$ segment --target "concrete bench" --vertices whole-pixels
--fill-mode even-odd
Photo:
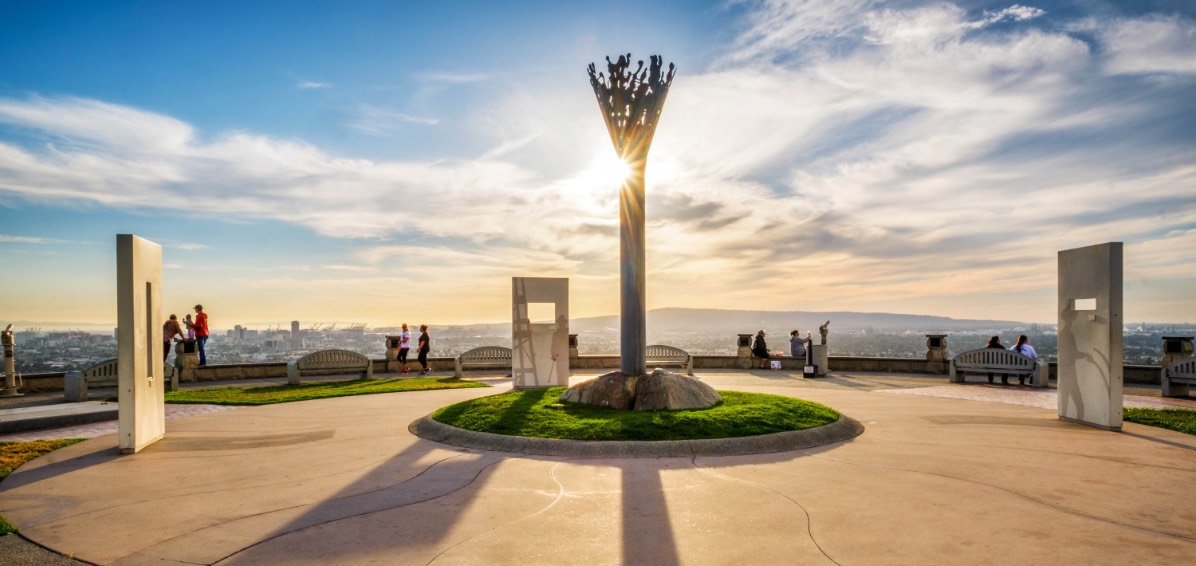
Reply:
[[[287,376],[289,385],[300,385],[302,373],[318,371],[325,374],[361,372],[361,379],[373,379],[373,362],[366,356],[359,353],[346,350],[330,349],[311,353],[294,360],[289,361],[287,365]]]
[[[1047,387],[1049,378],[1049,365],[1010,350],[991,348],[982,348],[961,353],[950,360],[949,381],[959,383],[964,381],[964,374],[1001,374],[1007,376],[1030,376],[1032,385],[1036,387]]]
[[[500,346],[485,346],[472,349],[455,356],[455,377],[459,378],[463,377],[463,369],[468,366],[476,367],[481,366],[489,368],[502,367],[510,371],[512,364],[512,349]]]
[[[1161,374],[1162,396],[1167,397],[1181,397],[1189,395],[1190,385],[1196,385],[1196,358],[1186,358],[1172,363],[1162,369]]]
[[[118,358],[111,358],[88,367],[81,371],[67,372],[64,378],[64,399],[69,402],[80,402],[89,400],[89,387],[119,387]],[[164,364],[164,383],[165,391],[173,391],[178,389],[179,371],[174,365]]]
[[[679,366],[685,369],[687,375],[693,376],[693,356],[687,352],[675,347],[664,345],[648,345],[645,354],[647,366],[659,366],[663,365],[670,366],[674,365]]]

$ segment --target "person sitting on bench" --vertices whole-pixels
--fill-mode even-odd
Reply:
[[[760,369],[766,369],[768,365],[768,360],[771,356],[768,350],[765,339],[765,330],[760,330],[756,336],[752,348],[752,354],[761,359]]]

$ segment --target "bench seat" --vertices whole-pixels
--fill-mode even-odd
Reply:
[[[303,372],[321,371],[323,374],[361,372],[361,379],[373,379],[373,361],[366,356],[356,352],[338,349],[329,349],[310,353],[295,360],[288,362],[287,367],[288,383],[292,385],[300,385]]]
[[[500,346],[483,346],[466,351],[455,357],[455,377],[462,378],[464,367],[505,368],[509,373],[512,366],[512,349]]]
[[[97,363],[77,372],[67,372],[64,381],[64,399],[68,402],[80,402],[89,400],[89,387],[119,387],[118,358],[112,358]],[[173,391],[178,389],[179,371],[174,365],[164,364],[164,391]]]
[[[688,352],[672,346],[662,345],[648,345],[645,353],[646,365],[651,366],[679,366],[685,369],[687,375],[693,376],[693,356]]]
[[[977,374],[1001,374],[1009,376],[1030,376],[1032,385],[1036,387],[1047,387],[1049,378],[1049,365],[1011,350],[992,348],[982,348],[964,352],[952,358],[950,362],[949,381],[956,383],[964,382],[964,375],[968,373]]]
[[[1161,370],[1162,397],[1183,397],[1189,395],[1190,385],[1196,385],[1196,358],[1187,358],[1173,362]]]

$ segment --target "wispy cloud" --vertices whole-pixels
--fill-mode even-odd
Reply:
[[[415,79],[423,82],[460,84],[480,82],[491,80],[492,76],[487,73],[461,73],[439,72],[425,72],[416,74]]]
[[[422,126],[430,126],[439,124],[439,119],[430,117],[417,116],[365,104],[360,104],[357,109],[356,114],[344,125],[351,129],[364,134],[381,137],[389,137],[399,130],[413,125]]]
[[[186,251],[195,251],[209,248],[210,247],[204,244],[184,242],[174,243],[168,244],[168,247],[175,249]]]
[[[331,83],[314,81],[308,81],[300,81],[296,84],[296,88],[300,90],[323,89],[331,88],[335,85]]]
[[[14,243],[35,244],[39,245],[46,244],[66,244],[71,243],[70,241],[50,238],[0,234],[0,243]]]

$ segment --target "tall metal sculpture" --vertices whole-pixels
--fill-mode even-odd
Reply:
[[[614,63],[607,57],[607,74],[597,72],[594,64],[589,64],[588,73],[615,150],[621,159],[629,165],[630,173],[621,188],[620,199],[621,329],[621,372],[628,376],[640,376],[646,373],[645,251],[644,176],[647,157],[667,94],[675,73],[675,66],[670,62],[667,74],[662,73],[662,57],[651,55],[648,70],[641,59],[635,71],[630,71],[631,55],[627,54]]]

